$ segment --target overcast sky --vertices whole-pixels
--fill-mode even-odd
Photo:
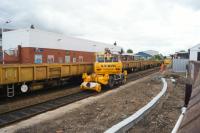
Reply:
[[[11,23],[4,25],[4,27],[11,28],[28,28],[32,24],[34,24],[36,28],[50,31],[57,32],[76,37],[84,38],[88,39],[112,44],[116,41],[121,46],[125,49],[131,48],[135,52],[152,49],[152,50],[156,50],[166,55],[180,50],[186,50],[200,42],[200,0],[0,0],[0,27],[5,20],[11,20]]]

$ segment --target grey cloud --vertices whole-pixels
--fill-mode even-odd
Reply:
[[[179,0],[179,3],[184,5],[185,6],[193,9],[194,10],[200,10],[200,1],[198,0]]]
[[[117,40],[118,44],[126,48],[131,48],[135,51],[150,49],[157,49],[165,54],[190,47],[199,41],[197,36],[200,32],[197,27],[200,26],[200,22],[198,10],[200,6],[200,2],[196,0],[180,0],[176,1],[172,0],[165,1],[155,0],[148,1],[142,0],[129,0],[125,1],[121,0],[81,0],[32,0],[2,0],[0,6],[0,26],[2,25],[1,20],[11,19],[13,22],[6,26],[17,28],[26,28],[33,24],[37,28],[83,38],[110,43],[112,43]],[[193,8],[193,11],[188,10]]]

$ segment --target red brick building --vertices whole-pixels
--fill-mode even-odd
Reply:
[[[95,53],[93,52],[91,52],[76,51],[68,50],[52,49],[46,48],[42,48],[24,47],[18,46],[18,49],[14,50],[10,50],[9,53],[5,52],[4,53],[4,63],[7,64],[20,63],[25,64],[30,63],[34,63],[38,64],[43,63],[66,63],[85,62],[94,62],[95,60]]]

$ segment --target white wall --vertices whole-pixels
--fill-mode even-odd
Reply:
[[[26,46],[29,44],[29,34],[27,30],[17,30],[13,31],[3,32],[2,45],[3,50],[13,49],[17,47],[19,45],[21,45],[25,47]]]
[[[192,50],[190,51],[190,55],[189,59],[193,61],[197,61],[197,51]]]
[[[197,61],[197,53],[200,52],[200,44],[196,45],[190,49],[190,55],[189,59],[192,61]]]

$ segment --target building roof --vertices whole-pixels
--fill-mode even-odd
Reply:
[[[200,52],[200,43],[190,48],[190,50],[199,50]]]
[[[180,51],[178,52],[174,53],[176,54],[189,54],[189,52],[185,51]]]
[[[134,56],[134,54],[132,53],[122,53],[122,55]]]
[[[36,29],[21,29],[12,31],[4,32],[3,35],[3,45],[2,45],[4,50],[17,47],[17,45],[21,45],[23,47],[32,47],[45,48],[60,49],[73,50],[78,51],[97,52],[104,51],[105,48],[109,48],[111,51],[120,52],[122,47],[111,44],[83,39],[68,36],[61,34],[50,32],[45,31]]]
[[[141,51],[152,56],[158,55],[160,53],[158,51],[152,50],[148,50],[144,51]]]
[[[141,55],[134,54],[134,57],[141,57]]]
[[[142,57],[151,57],[153,56],[144,52],[139,52],[135,55],[138,55]]]
[[[3,28],[4,33],[5,32],[13,30],[14,29]],[[2,35],[2,28],[0,28],[0,38]]]

